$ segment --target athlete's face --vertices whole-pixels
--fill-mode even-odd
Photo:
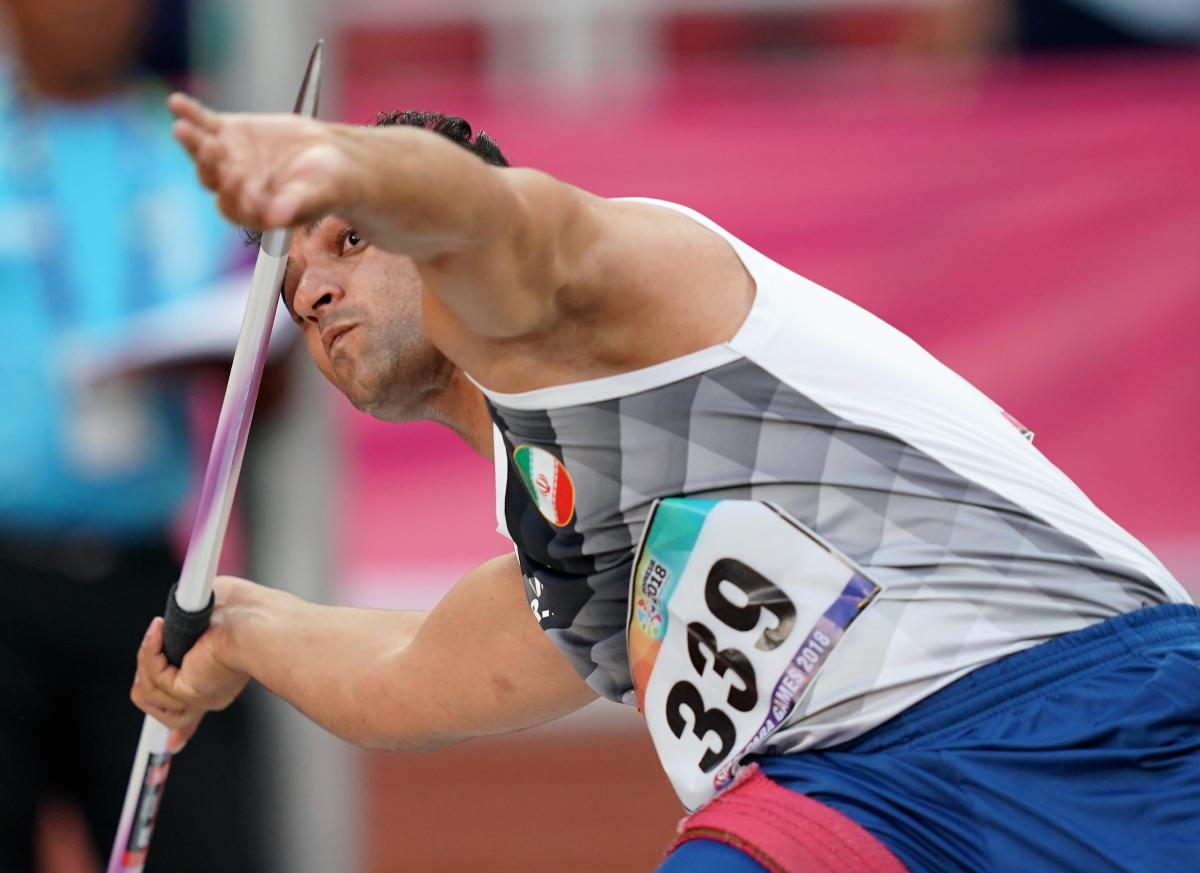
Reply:
[[[358,409],[383,419],[398,421],[425,417],[430,398],[446,386],[454,369],[428,339],[421,319],[421,279],[412,260],[377,248],[361,238],[346,222],[331,216],[294,234],[282,291],[285,303],[303,334],[308,352],[319,369]]]

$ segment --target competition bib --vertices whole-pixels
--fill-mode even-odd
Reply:
[[[848,627],[879,590],[854,564],[776,506],[758,501],[667,499],[656,502],[645,529],[632,576],[627,642],[639,708],[644,714],[659,758],[684,806],[694,809],[731,782],[741,759],[762,750],[767,739],[783,724]]]

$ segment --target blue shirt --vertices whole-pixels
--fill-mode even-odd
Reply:
[[[192,462],[184,398],[179,391],[145,379],[94,385],[79,380],[69,367],[66,339],[80,336],[112,342],[135,315],[203,291],[229,266],[237,250],[236,232],[220,218],[209,195],[197,183],[190,160],[172,138],[162,90],[146,86],[87,105],[29,101],[17,95],[9,81],[0,76],[0,281],[4,302],[0,340],[0,529],[77,529],[131,536],[162,530],[170,522],[189,484]]]

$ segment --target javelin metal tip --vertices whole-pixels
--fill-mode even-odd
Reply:
[[[320,90],[323,69],[324,49],[324,39],[317,41],[312,51],[299,91],[294,108],[293,113],[310,117],[316,117],[318,111]]]

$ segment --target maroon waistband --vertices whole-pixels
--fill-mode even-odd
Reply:
[[[774,873],[842,873],[849,870],[871,873],[904,873],[905,868],[887,848],[865,829],[841,813],[814,800],[774,783],[752,765],[741,772],[734,783],[679,824],[677,838],[671,849],[692,839],[708,839],[725,843],[746,853]]]

